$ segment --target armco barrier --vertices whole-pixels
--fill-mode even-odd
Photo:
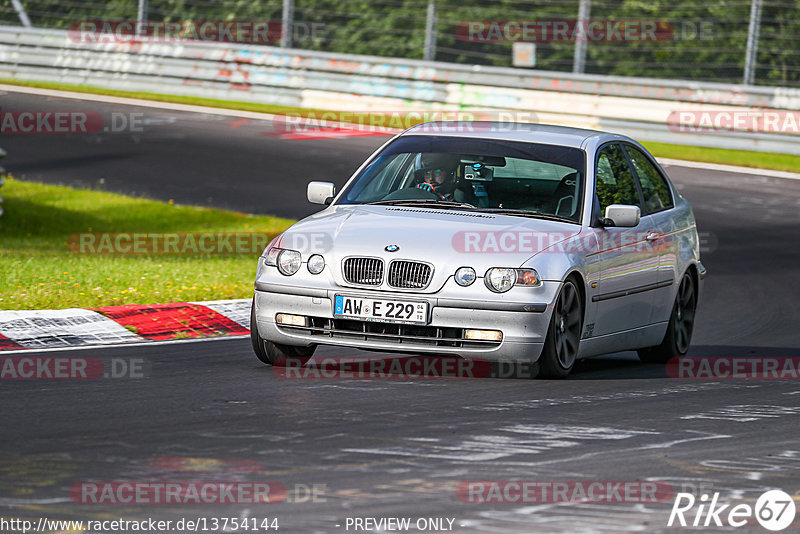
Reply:
[[[487,67],[283,49],[277,47],[206,42],[162,43],[82,43],[71,40],[66,31],[0,26],[0,78],[69,83],[120,89],[337,110],[393,110],[454,109],[511,110],[534,112],[539,121],[624,132],[639,139],[683,144],[800,154],[800,137],[795,132],[767,133],[744,131],[732,133],[681,133],[669,127],[675,111],[800,110],[800,89],[756,87],[682,81],[597,76],[533,70]]]

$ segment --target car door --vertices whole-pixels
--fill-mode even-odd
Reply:
[[[595,257],[589,259],[600,274],[590,298],[596,306],[592,337],[630,330],[648,325],[651,321],[653,300],[653,288],[657,285],[659,260],[658,253],[647,240],[656,230],[652,216],[643,214],[639,224],[632,228],[605,227],[596,229],[598,251]],[[602,215],[610,204],[627,204],[642,207],[641,195],[629,159],[619,143],[610,143],[600,148],[596,165],[595,191]]]
[[[629,157],[635,172],[642,196],[642,204],[643,214],[652,219],[654,232],[649,236],[650,245],[659,253],[658,287],[653,290],[653,322],[667,321],[672,309],[674,285],[677,275],[679,239],[679,230],[673,211],[674,203],[667,180],[647,155],[639,149],[626,143],[624,148]]]

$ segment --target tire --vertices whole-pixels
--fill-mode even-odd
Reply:
[[[254,307],[254,302],[251,306],[250,329],[250,334],[252,346],[256,357],[262,362],[271,366],[272,362],[268,357],[265,350],[265,343],[258,333]]]
[[[250,329],[251,341],[256,356],[263,364],[278,366],[285,366],[287,358],[295,358],[308,359],[312,357],[316,349],[316,346],[305,347],[276,344],[261,338],[258,332],[254,306],[254,301],[251,307]]]
[[[661,344],[657,346],[643,349],[637,351],[640,360],[650,363],[665,363],[671,359],[686,356],[690,346],[696,312],[697,296],[694,280],[688,273],[683,276],[672,311],[665,336]]]
[[[577,357],[582,329],[583,315],[583,303],[576,285],[573,281],[568,279],[563,285],[556,301],[546,337],[542,353],[539,360],[539,378],[560,379],[567,377],[574,366]]]

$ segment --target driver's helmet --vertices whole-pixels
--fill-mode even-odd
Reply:
[[[453,154],[431,153],[422,153],[419,159],[419,169],[417,172],[418,187],[433,191],[439,195],[444,196],[452,193],[455,187],[455,173],[460,159],[458,155]]]

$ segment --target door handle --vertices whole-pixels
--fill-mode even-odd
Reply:
[[[653,241],[664,238],[666,236],[665,235],[659,232],[649,232],[645,238],[648,241]]]

